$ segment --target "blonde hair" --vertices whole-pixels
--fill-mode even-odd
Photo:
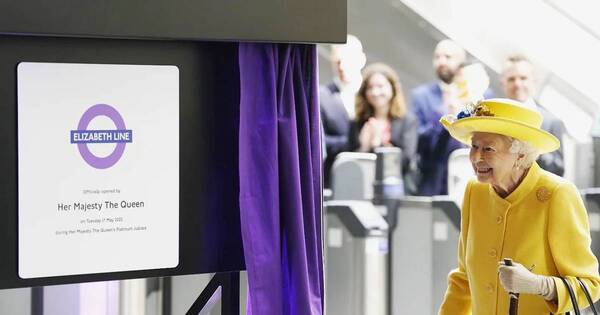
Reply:
[[[368,102],[366,96],[366,89],[367,91],[369,81],[374,74],[382,74],[392,86],[393,94],[390,104],[389,118],[391,119],[404,117],[406,115],[407,109],[399,78],[395,71],[387,65],[382,63],[375,63],[366,67],[363,72],[363,79],[359,91],[357,92],[355,104],[356,120],[360,122],[366,121],[375,114],[373,108]]]

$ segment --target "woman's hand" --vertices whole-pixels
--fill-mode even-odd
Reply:
[[[501,283],[507,292],[531,294],[540,294],[541,280],[541,276],[534,274],[522,265],[518,263],[513,263],[513,266],[507,266],[502,261],[498,263],[499,278]]]
[[[513,266],[506,266],[502,260],[498,264],[498,269],[500,282],[507,292],[541,295],[547,300],[551,300],[555,297],[556,291],[555,285],[553,279],[549,277],[535,274],[519,263],[513,262]]]
[[[383,141],[381,137],[383,133],[383,129],[386,128],[384,124],[378,120],[372,117],[368,119],[370,124],[371,124],[373,131],[373,137],[372,142],[371,142],[374,148],[379,147],[381,146]]]
[[[362,152],[369,152],[373,147],[374,128],[370,122],[371,121],[367,121],[363,126],[360,132],[359,136],[360,148],[359,150]]]
[[[373,117],[372,117],[368,120],[367,124],[369,124],[373,133],[373,138],[372,136],[371,144],[373,148],[378,147],[382,145],[382,136],[385,125],[381,122]]]

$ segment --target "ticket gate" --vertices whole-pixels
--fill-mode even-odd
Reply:
[[[596,187],[600,187],[600,134],[594,134],[592,138],[593,152],[593,163],[591,163],[593,166],[593,186]],[[596,125],[600,128],[600,124]],[[595,131],[597,132],[600,131],[600,129]]]
[[[326,229],[325,239],[327,248],[325,252],[326,310],[327,315],[383,315],[388,314],[388,225],[370,201],[341,201],[335,200],[326,202],[324,207],[326,215],[325,223]]]
[[[339,161],[337,171],[334,163],[333,179],[334,199],[325,203],[326,248],[326,314],[393,314],[437,314],[446,290],[448,273],[457,266],[457,248],[460,226],[460,210],[455,200],[448,196],[422,197],[404,197],[399,148],[394,150],[376,150],[376,158],[349,154]],[[372,190],[365,194],[368,185]]]
[[[581,190],[582,198],[585,204],[588,214],[589,223],[590,229],[590,234],[592,239],[591,246],[592,251],[597,258],[600,259],[600,188],[589,188]],[[595,305],[597,309],[600,307],[600,301],[596,301]]]
[[[600,257],[600,188],[589,188],[581,191],[582,195],[586,208],[588,212],[588,216],[590,228],[590,233],[592,240],[591,246],[592,250],[596,257]]]
[[[36,314],[34,310],[35,298],[32,288],[19,288],[17,289],[10,289],[0,290],[0,313],[5,314]]]
[[[447,276],[450,271],[457,267],[457,249],[460,227],[460,209],[449,196],[436,196],[432,197],[404,197],[395,201],[397,207],[388,208],[386,216],[390,229],[390,286],[391,315],[405,314],[437,314],[447,287]]]
[[[465,190],[469,181],[474,178],[476,178],[472,165],[469,158],[470,149],[464,148],[460,148],[451,153],[448,159],[448,175],[447,179],[448,195],[452,197],[456,202],[457,204],[461,205]]]
[[[332,166],[331,175],[331,181],[332,199],[339,200],[371,200],[373,197],[373,184],[375,177],[375,169],[376,155],[372,153],[348,152],[341,152],[336,158]]]
[[[161,315],[162,302],[160,298],[162,291],[161,279],[156,278],[136,279],[116,281],[104,281],[68,284],[15,289],[0,290],[0,314],[59,315],[98,314],[110,315],[129,314]]]

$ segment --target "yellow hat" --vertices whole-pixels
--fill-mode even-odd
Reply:
[[[524,104],[514,100],[498,98],[484,100],[469,106],[456,116],[446,115],[440,119],[441,124],[446,128],[452,137],[465,144],[470,145],[472,133],[477,132],[493,133],[508,136],[528,143],[543,153],[554,151],[560,147],[560,143],[558,139],[551,134],[541,129],[540,129],[543,119],[540,113],[535,109],[529,108]]]

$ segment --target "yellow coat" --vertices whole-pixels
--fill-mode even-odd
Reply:
[[[498,196],[490,185],[471,181],[466,188],[461,217],[461,230],[458,253],[458,268],[449,273],[447,290],[439,315],[455,315],[472,314],[477,315],[508,314],[508,295],[499,281],[496,263],[506,256],[529,268],[535,264],[533,272],[537,274],[567,277],[575,291],[581,308],[588,305],[583,292],[574,277],[580,277],[588,287],[594,300],[600,298],[600,279],[597,260],[590,248],[591,240],[587,213],[576,187],[567,181],[541,169],[535,162],[517,189],[504,199]],[[572,309],[567,289],[559,278],[553,278],[557,288],[558,304],[547,302],[540,296],[521,294],[519,301],[519,314],[536,315],[560,314]]]

